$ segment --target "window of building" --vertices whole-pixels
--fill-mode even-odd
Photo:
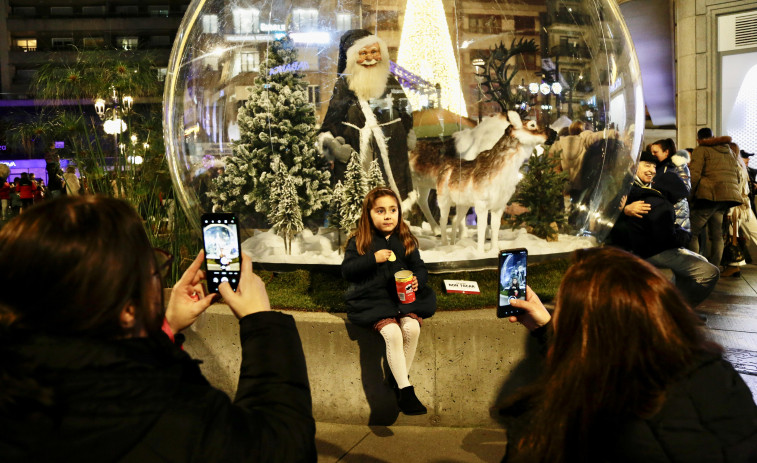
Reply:
[[[351,15],[346,13],[339,13],[336,17],[336,29],[340,31],[352,30],[351,19]]]
[[[156,70],[157,76],[157,80],[161,82],[165,81],[165,79],[167,75],[167,68],[163,67],[161,68],[157,68]]]
[[[82,16],[102,16],[106,15],[107,11],[106,7],[103,5],[99,6],[82,6]]]
[[[52,38],[51,41],[52,48],[56,50],[65,49],[72,47],[74,43],[73,38],[69,37],[67,38]]]
[[[311,104],[316,105],[320,103],[320,85],[308,85],[308,102]]]
[[[125,50],[133,50],[137,48],[139,44],[139,37],[117,37],[116,42],[116,47]]]
[[[387,10],[380,10],[376,12],[376,18],[377,28],[383,30],[398,30],[399,26],[399,15],[398,11],[394,10],[391,11]]]
[[[148,12],[150,16],[157,17],[168,17],[170,9],[169,5],[149,5],[148,8]]]
[[[489,15],[469,15],[469,31],[473,33],[494,34],[502,33],[501,21],[501,17]]]
[[[37,47],[37,39],[16,39],[14,42],[14,46],[19,50],[26,52],[36,51]]]
[[[240,72],[258,72],[260,63],[259,51],[244,51],[240,53]]]
[[[150,46],[155,47],[166,47],[171,46],[170,36],[166,35],[160,35],[156,36],[150,36]]]
[[[50,14],[54,16],[72,16],[73,14],[73,7],[50,7]]]
[[[36,8],[34,7],[22,6],[14,6],[13,8],[12,6],[12,11],[13,15],[22,16],[32,16],[36,15]]]
[[[316,9],[293,9],[292,24],[295,30],[301,31],[314,29],[317,27],[318,13]]]
[[[561,36],[560,39],[560,44],[562,48],[573,47],[578,47],[579,43],[579,39],[578,37],[570,36]]]
[[[516,33],[531,32],[535,32],[536,26],[536,17],[532,16],[514,16],[514,28]]]
[[[218,15],[203,15],[201,19],[202,23],[202,27],[203,33],[215,34],[218,33]]]
[[[252,8],[238,8],[232,11],[233,16],[234,32],[237,34],[250,34],[259,32],[259,10]]]
[[[121,6],[116,6],[115,11],[116,14],[121,15],[138,15],[139,13],[139,7],[136,5],[119,5]]]
[[[103,37],[84,37],[83,40],[83,47],[89,49],[100,48],[104,48],[105,42]]]

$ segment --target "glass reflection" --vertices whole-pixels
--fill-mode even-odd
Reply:
[[[568,223],[560,232],[604,239],[618,214],[618,202],[630,184],[630,174],[639,150],[643,117],[639,73],[633,46],[614,0],[533,1],[409,0],[302,2],[195,0],[189,7],[176,40],[166,81],[165,131],[169,162],[182,204],[195,223],[201,212],[213,209],[214,178],[224,174],[225,158],[234,155],[232,144],[243,136],[237,116],[261,76],[260,70],[274,41],[290,35],[297,59],[266,71],[270,73],[299,73],[306,82],[306,100],[315,114],[317,130],[321,129],[338,88],[340,40],[348,30],[362,29],[384,40],[394,82],[389,99],[371,101],[372,112],[378,114],[377,106],[385,105],[386,119],[377,118],[378,126],[411,114],[409,122],[417,140],[447,144],[454,133],[474,128],[491,116],[516,111],[522,119],[536,121],[540,127],[550,127],[562,135],[551,151],[560,155],[560,166],[569,178],[564,194]],[[250,226],[265,228],[271,225],[252,208],[237,211]],[[399,172],[393,181],[406,199],[413,186],[400,187],[406,172]],[[406,130],[382,130],[390,142],[405,137]],[[493,143],[482,139],[481,150],[492,148]],[[323,146],[314,139],[319,157],[323,157]],[[359,135],[351,147],[361,153]],[[386,182],[390,176],[381,164]],[[581,129],[570,127],[580,121]],[[381,158],[380,149],[372,157]]]

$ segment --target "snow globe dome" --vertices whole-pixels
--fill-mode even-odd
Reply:
[[[341,263],[340,246],[359,212],[359,201],[369,186],[384,183],[400,195],[426,261],[492,259],[501,247],[527,247],[531,253],[554,253],[603,242],[619,213],[619,204],[631,184],[633,168],[641,146],[644,115],[639,68],[630,36],[615,0],[386,0],[370,2],[275,2],[264,0],[194,0],[189,6],[176,37],[166,75],[164,102],[164,133],[168,161],[179,202],[195,227],[203,212],[232,211],[239,215],[246,247],[259,260],[290,262],[329,263]],[[383,92],[357,91],[358,74],[372,66],[372,51],[387,65],[388,79],[362,78],[368,85],[380,81]],[[492,222],[502,223],[492,244],[492,232],[475,227],[474,203],[487,197]],[[475,166],[484,152],[494,159],[508,158],[506,174]],[[448,205],[457,206],[458,231],[449,222],[441,239],[438,222]],[[458,188],[460,195],[435,194]],[[534,142],[524,131],[541,138]]]

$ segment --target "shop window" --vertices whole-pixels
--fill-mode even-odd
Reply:
[[[292,24],[295,30],[300,31],[311,30],[317,28],[318,12],[314,9],[294,9],[292,16]]]
[[[252,8],[238,8],[232,11],[233,18],[234,32],[237,34],[250,34],[259,32],[259,10]]]
[[[117,44],[117,48],[125,50],[133,50],[138,48],[139,42],[139,37],[118,37],[116,40]]]
[[[260,60],[258,51],[244,51],[240,53],[240,72],[256,72],[259,70]]]
[[[351,14],[345,13],[338,13],[336,19],[336,29],[340,31],[352,30],[351,18]]]

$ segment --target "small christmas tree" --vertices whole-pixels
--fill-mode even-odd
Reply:
[[[291,254],[292,248],[292,240],[295,234],[299,233],[304,228],[301,211],[298,202],[297,189],[292,176],[286,171],[286,167],[280,159],[276,159],[271,184],[272,185],[271,194],[277,197],[276,208],[271,210],[268,217],[274,228],[283,236],[285,247],[287,254]]]
[[[271,193],[271,183],[275,180],[271,161],[275,155],[279,157],[292,181],[297,193],[299,209],[304,217],[308,217],[323,208],[330,195],[329,186],[329,173],[316,155],[315,141],[316,133],[316,120],[314,108],[307,100],[307,82],[295,66],[286,66],[297,61],[297,52],[289,35],[272,43],[261,63],[259,74],[250,90],[250,97],[238,112],[240,139],[232,145],[233,155],[226,158],[224,173],[213,180],[213,187],[208,194],[214,205],[226,210],[241,209],[245,206],[254,205],[255,210],[268,216],[277,210],[279,198]]]
[[[540,156],[535,149],[527,164],[527,171],[518,186],[510,202],[516,202],[528,209],[525,213],[512,217],[510,221],[513,229],[525,224],[529,232],[548,241],[556,241],[559,228],[565,224],[566,220],[563,203],[563,196],[567,175],[557,170],[560,164],[559,152],[552,156],[547,148]]]
[[[365,173],[359,160],[359,155],[353,151],[345,172],[345,180],[343,186],[343,191],[340,212],[340,219],[339,228],[347,233],[354,229],[362,211],[362,204],[365,197],[368,192],[368,185],[365,177]]]
[[[371,161],[367,176],[367,191],[370,191],[377,187],[382,186],[386,186],[379,164],[377,159],[373,159],[375,160]]]
[[[340,234],[342,217],[342,205],[344,201],[344,188],[340,180],[333,188],[332,191],[331,201],[329,207],[329,227],[337,229],[337,240],[338,248],[341,253],[341,232]]]

